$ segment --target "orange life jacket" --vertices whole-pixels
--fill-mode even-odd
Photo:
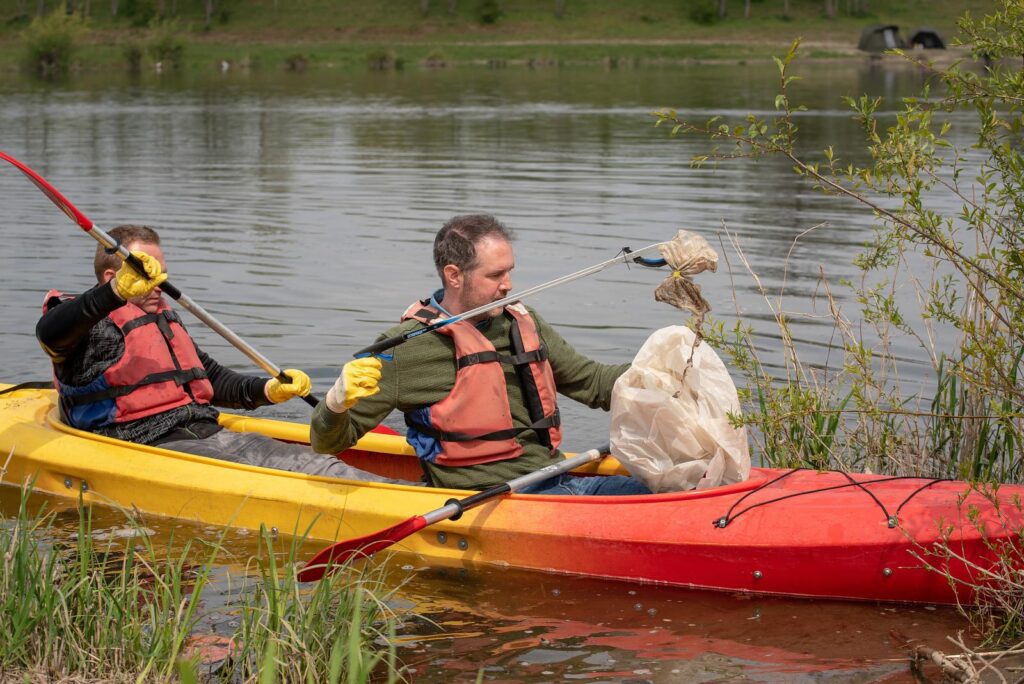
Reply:
[[[540,340],[535,323],[524,306],[517,304],[505,308],[505,315],[511,319],[511,356],[500,355],[489,341],[472,323],[461,321],[439,328],[436,333],[449,336],[454,342],[457,368],[455,386],[444,399],[424,409],[406,413],[405,418],[408,426],[439,441],[441,452],[426,459],[445,466],[467,466],[515,458],[523,452],[515,436],[530,429],[536,431],[540,442],[555,452],[561,441],[560,419],[556,398],[556,385],[545,347]],[[516,428],[513,424],[502,364],[509,364],[515,367],[532,422],[529,426]],[[403,315],[402,320],[414,319],[426,325],[444,315],[424,300],[415,302]]]
[[[175,312],[161,298],[158,312],[149,314],[129,301],[107,316],[120,330],[124,338],[125,347],[123,355],[90,384],[80,386],[65,384],[55,377],[62,415],[66,422],[76,428],[89,430],[117,423],[124,423],[160,413],[191,403],[209,404],[213,397],[213,390],[192,340]],[[60,292],[51,289],[44,301],[44,312],[66,299]]]

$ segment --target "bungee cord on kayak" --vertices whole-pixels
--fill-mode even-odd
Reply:
[[[54,384],[52,380],[50,381],[29,381],[10,386],[0,390],[0,395],[14,392],[25,389],[54,389]]]
[[[898,476],[884,477],[864,482],[854,480],[847,472],[837,471],[848,479],[849,483],[818,488],[806,489],[749,505],[733,515],[733,511],[749,497],[798,472],[804,471],[813,472],[805,468],[795,468],[759,485],[735,501],[724,515],[711,521],[715,528],[725,528],[745,513],[758,508],[793,498],[854,487],[859,489],[869,496],[881,510],[889,527],[894,529],[898,524],[898,516],[903,507],[921,492],[938,483],[952,481],[946,478],[938,478],[929,480],[905,497],[892,514],[877,496],[868,489],[868,485],[905,480],[916,480],[921,479],[910,476]]]

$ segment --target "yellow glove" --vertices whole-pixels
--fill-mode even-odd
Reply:
[[[335,384],[327,394],[325,400],[329,409],[336,413],[341,413],[348,410],[361,398],[375,394],[379,391],[378,383],[381,376],[381,363],[379,359],[373,356],[356,359],[345,364],[339,377]]]
[[[148,294],[167,280],[167,274],[162,272],[161,266],[157,259],[141,251],[135,251],[131,253],[142,262],[148,277],[141,275],[125,260],[113,278],[113,286],[116,293],[120,298],[126,301],[135,298],[142,297]]]
[[[273,403],[281,403],[298,396],[307,396],[311,390],[311,380],[307,374],[297,369],[285,369],[283,373],[291,378],[291,382],[283,383],[276,378],[268,380],[265,386],[265,395]]]

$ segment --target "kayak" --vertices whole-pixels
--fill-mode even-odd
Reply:
[[[483,565],[725,591],[858,600],[933,603],[971,602],[988,569],[999,561],[1000,548],[1013,542],[1024,523],[1022,486],[1004,485],[989,493],[964,482],[819,471],[755,468],[746,482],[704,490],[626,497],[580,497],[512,494],[467,511],[460,519],[440,521],[404,539],[389,549],[432,565]],[[60,423],[52,390],[23,389],[0,395],[0,455],[9,454],[3,484],[20,486],[30,481],[35,490],[146,513],[250,530],[266,529],[314,540],[312,552],[331,543],[371,534],[471,494],[465,491],[342,480],[253,467],[116,440],[76,430]],[[351,465],[389,477],[417,480],[421,471],[413,451],[399,435],[369,433],[353,448],[337,456]],[[222,422],[227,429],[259,432],[292,442],[308,443],[308,425],[223,413]],[[624,471],[612,457],[583,469],[582,474],[595,477]]]

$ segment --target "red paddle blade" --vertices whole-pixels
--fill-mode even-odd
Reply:
[[[298,579],[303,582],[319,580],[332,572],[341,564],[353,557],[368,557],[388,547],[426,527],[427,523],[423,516],[414,516],[392,527],[361,537],[335,543],[317,553],[297,574]]]
[[[17,168],[27,177],[56,205],[73,221],[79,225],[84,231],[89,232],[94,226],[91,220],[82,213],[73,205],[54,187],[37,173],[25,164],[0,150],[0,159],[8,162]]]

